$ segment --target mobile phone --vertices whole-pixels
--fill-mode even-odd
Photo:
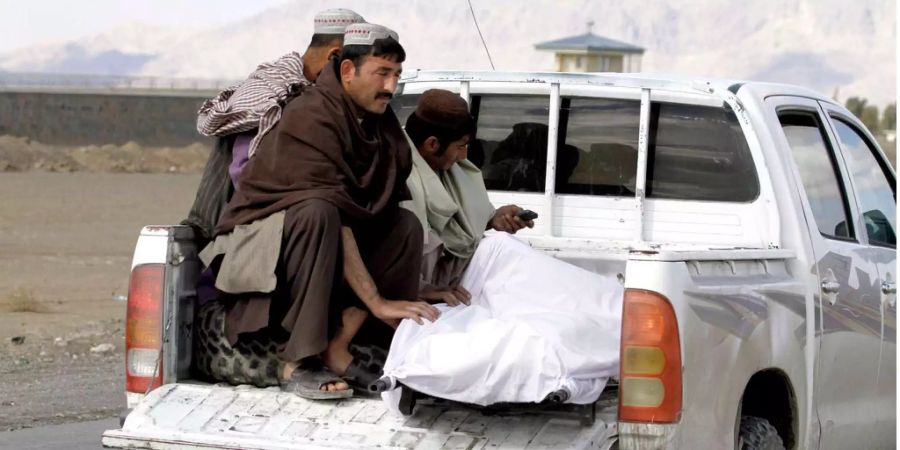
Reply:
[[[538,218],[538,214],[533,211],[525,209],[527,210],[525,210],[520,211],[517,215],[517,217],[524,221],[530,221],[535,219]]]

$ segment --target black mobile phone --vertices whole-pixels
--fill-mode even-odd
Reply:
[[[525,210],[520,211],[517,215],[517,217],[524,221],[530,221],[535,219],[538,218],[538,214],[533,211],[525,209],[527,210]]]

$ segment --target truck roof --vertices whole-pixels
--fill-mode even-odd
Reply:
[[[702,93],[727,90],[735,94],[741,89],[750,87],[761,96],[782,95],[792,95],[806,97],[835,104],[834,100],[825,95],[807,88],[789,84],[718,78],[677,74],[655,73],[604,73],[598,72],[586,73],[544,72],[456,70],[418,70],[405,73],[401,81],[405,83],[463,81],[553,84],[611,86],[692,91]]]

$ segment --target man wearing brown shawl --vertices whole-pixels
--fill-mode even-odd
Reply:
[[[181,223],[194,227],[198,242],[205,243],[211,240],[222,211],[233,193],[239,173],[248,159],[253,156],[260,141],[279,121],[285,104],[309,85],[314,84],[319,73],[330,59],[341,50],[345,28],[350,24],[364,22],[363,17],[353,11],[345,9],[329,9],[317,13],[314,18],[313,34],[305,53],[291,52],[274,61],[260,64],[247,79],[222,91],[214,97],[205,101],[198,112],[197,129],[202,135],[216,138],[193,203],[187,218]]]
[[[402,318],[436,320],[439,311],[425,302],[406,300],[417,298],[423,237],[421,225],[413,214],[397,206],[410,196],[405,183],[411,167],[411,151],[389,103],[397,85],[405,53],[395,32],[377,25],[364,23],[347,26],[341,56],[325,67],[315,86],[287,105],[279,124],[262,140],[254,158],[245,166],[236,192],[219,221],[216,240],[200,255],[207,264],[219,262],[216,288],[232,296],[224,330],[232,343],[251,333],[267,332],[283,342],[278,355],[283,364],[282,388],[308,398],[341,398],[353,394],[346,383],[335,375],[345,372],[352,358],[346,347],[368,313],[393,326]],[[382,338],[390,334],[390,328],[382,323],[373,326]]]

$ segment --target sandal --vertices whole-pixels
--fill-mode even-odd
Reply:
[[[296,394],[306,399],[317,400],[346,399],[353,396],[353,388],[336,391],[321,390],[324,385],[340,383],[348,383],[323,365],[311,367],[299,367],[295,369],[290,378],[280,382],[282,391]]]

